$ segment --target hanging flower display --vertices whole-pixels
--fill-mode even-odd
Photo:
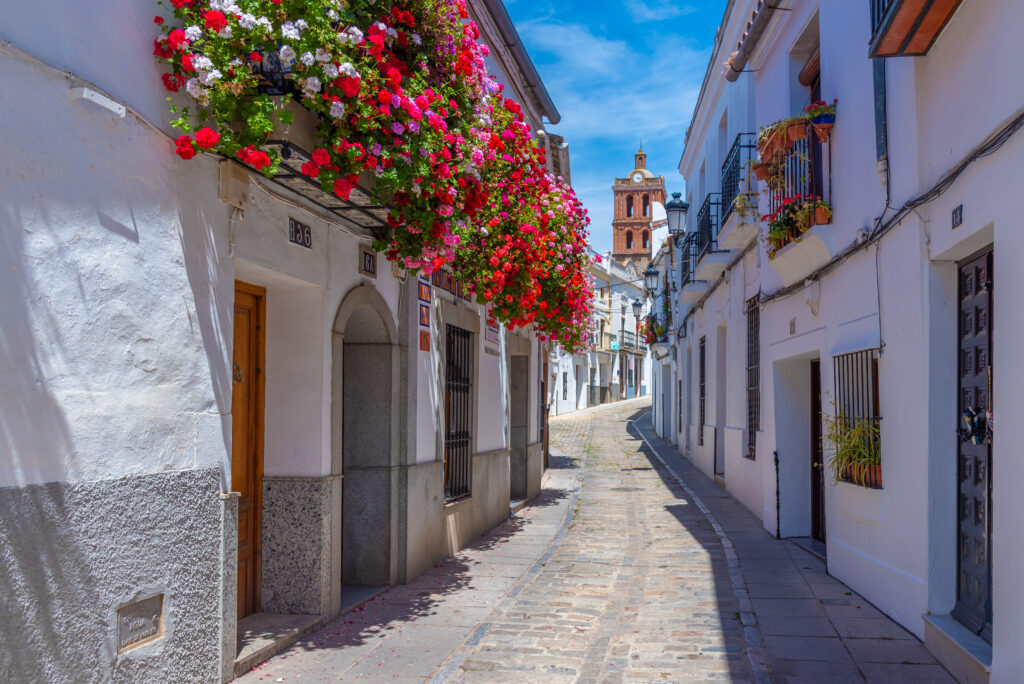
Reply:
[[[501,87],[486,71],[487,52],[462,0],[169,0],[175,21],[154,20],[161,32],[154,45],[154,55],[170,68],[161,78],[168,91],[188,93],[187,105],[172,97],[173,124],[183,131],[174,151],[186,160],[207,149],[273,176],[280,161],[277,150],[265,144],[275,127],[292,123],[291,102],[295,100],[318,117],[317,143],[301,173],[317,181],[324,191],[346,200],[362,179],[376,200],[391,207],[387,232],[377,237],[375,247],[408,270],[428,274],[449,263],[464,282],[471,283],[478,301],[489,306],[490,315],[511,327],[535,324],[540,334],[572,349],[585,343],[590,312],[586,214],[570,188],[546,172],[542,150],[536,147],[517,104],[501,96]],[[286,75],[285,97],[270,95],[266,86],[271,66]]]

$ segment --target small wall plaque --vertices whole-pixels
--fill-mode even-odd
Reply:
[[[118,654],[123,653],[163,637],[165,632],[164,617],[164,594],[159,594],[123,606],[117,610],[117,624]]]
[[[952,211],[952,228],[954,229],[958,227],[962,224],[963,216],[963,205],[961,204],[955,207]]]
[[[430,335],[429,331],[420,331],[420,350],[430,352]]]
[[[500,345],[500,330],[498,324],[487,324],[485,335],[485,341],[496,345]]]
[[[419,309],[419,323],[421,326],[428,327],[430,326],[430,308],[428,304],[422,304],[421,302]]]
[[[311,227],[290,218],[289,221],[289,242],[311,249],[312,245]]]
[[[420,301],[429,303],[430,301],[431,287],[429,283],[422,280],[418,281],[418,298]]]
[[[367,247],[360,247],[360,253],[359,272],[366,275],[376,278],[377,274],[377,254],[371,249]]]

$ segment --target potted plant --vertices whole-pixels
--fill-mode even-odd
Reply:
[[[813,212],[813,225],[826,225],[830,223],[833,212],[830,203],[818,197],[806,201]]]
[[[866,417],[849,418],[842,410],[835,414],[822,413],[823,435],[834,451],[829,461],[829,468],[833,476],[833,481],[848,480],[862,486],[870,484],[876,485],[881,483],[880,429],[876,420]]]
[[[789,143],[792,144],[807,137],[808,131],[809,118],[805,115],[801,115],[796,117],[791,118],[786,121],[786,132]]]
[[[824,101],[819,101],[813,102],[804,109],[805,114],[810,120],[813,128],[820,142],[823,143],[828,142],[830,136],[830,132],[835,122],[836,110],[838,99],[834,99],[832,103],[827,103]]]
[[[765,236],[769,258],[773,258],[776,252],[790,242],[797,241],[808,226],[802,224],[803,201],[801,197],[787,197],[780,199],[778,208],[770,214],[762,216],[761,220],[767,223],[767,232]]]

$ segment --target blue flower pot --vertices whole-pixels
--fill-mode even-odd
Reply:
[[[823,114],[813,118],[812,123],[817,124],[827,124],[829,123],[834,124],[835,120],[835,114]]]

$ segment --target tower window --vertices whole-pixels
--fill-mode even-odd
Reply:
[[[650,249],[650,240],[648,231],[642,231],[642,245],[644,249]]]
[[[650,217],[650,201],[648,195],[643,195],[643,217]]]
[[[634,212],[634,200],[632,196],[627,197],[626,204],[626,211],[627,217],[633,218]]]
[[[626,249],[633,249],[633,235],[632,231],[626,231]]]

